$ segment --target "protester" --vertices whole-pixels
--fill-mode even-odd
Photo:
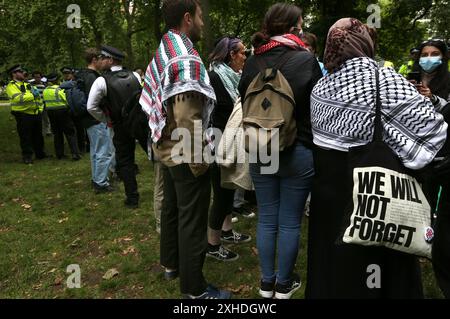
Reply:
[[[244,68],[239,90],[244,99],[247,94],[247,88],[261,70],[259,64],[262,60],[269,67],[277,66],[283,59],[287,59],[280,69],[290,86],[295,97],[295,120],[297,124],[297,137],[292,147],[280,154],[280,160],[278,172],[270,175],[263,175],[259,164],[250,164],[250,171],[256,191],[258,208],[257,244],[262,275],[260,294],[266,298],[271,298],[275,290],[275,297],[279,299],[288,299],[300,288],[301,282],[298,274],[293,271],[298,254],[299,246],[300,228],[303,210],[311,185],[314,174],[312,152],[312,139],[309,107],[311,90],[317,81],[323,76],[315,57],[307,51],[304,44],[299,37],[302,27],[302,10],[295,5],[282,3],[277,3],[270,8],[265,17],[262,31],[253,36],[253,45],[255,49],[255,55],[249,58]],[[275,259],[278,243],[278,272],[275,271]]]
[[[316,56],[322,72],[324,77],[328,73],[323,63],[319,61],[318,55],[317,40],[318,42],[316,34],[305,32],[301,37],[306,46],[309,50],[310,52]]]
[[[200,156],[197,149],[203,150],[203,145],[193,145],[202,142],[195,139],[194,131],[195,121],[202,123],[203,131],[208,126],[210,117],[216,98],[207,73],[198,53],[194,47],[194,43],[201,39],[203,26],[202,11],[199,0],[163,0],[162,5],[163,17],[168,31],[163,37],[154,59],[147,69],[146,81],[140,103],[150,118],[150,124],[155,155],[164,165],[164,200],[161,218],[161,263],[165,268],[165,274],[168,279],[175,278],[179,273],[181,293],[186,297],[193,299],[230,298],[230,293],[207,284],[202,272],[207,246],[207,223],[211,189],[207,165],[194,160]],[[177,129],[183,129],[192,135],[183,141],[194,148],[193,154],[185,150],[187,157],[179,161],[170,156],[174,147],[181,140],[171,140],[171,134]],[[190,70],[199,70],[191,73]]]
[[[346,18],[338,21],[332,26],[328,34],[324,63],[330,75],[320,80],[313,90],[311,101],[311,120],[316,148],[314,155],[316,175],[312,195],[308,245],[308,275],[306,291],[306,298],[423,298],[421,275],[417,257],[382,247],[370,247],[336,243],[342,234],[347,203],[347,195],[352,193],[347,169],[349,162],[348,154],[349,148],[368,144],[373,139],[376,98],[376,74],[378,67],[375,57],[374,31],[356,19]],[[398,157],[405,167],[414,170],[422,168],[431,162],[445,142],[447,126],[440,114],[436,113],[430,101],[419,94],[413,85],[391,68],[380,68],[379,72],[383,135],[384,141]],[[377,280],[379,287],[372,289],[368,283],[371,264],[380,267],[381,273]]]
[[[450,253],[448,248],[450,243],[450,205],[449,182],[450,178],[448,173],[431,170],[425,182],[424,189],[433,210],[437,209],[437,219],[435,231],[435,240],[433,244],[433,264],[438,283],[442,290],[446,298],[450,298]],[[448,48],[446,44],[443,40],[433,39],[422,43],[420,47],[420,57],[419,62],[421,73],[421,82],[416,84],[419,93],[430,99],[437,111],[444,114],[446,122],[449,123],[450,119],[450,73],[447,68],[448,62]],[[449,140],[446,144],[437,157],[441,159],[446,158],[450,155],[449,146]],[[441,161],[434,161],[437,165]]]
[[[216,106],[212,115],[212,126],[223,133],[228,120],[239,97],[238,86],[246,58],[244,45],[240,39],[229,37],[223,37],[216,45],[210,56],[211,69],[209,75],[217,100]],[[222,261],[233,261],[238,259],[239,255],[224,247],[221,242],[236,244],[246,243],[250,241],[251,236],[239,233],[232,229],[232,214],[235,190],[221,187],[221,173],[219,165],[215,163],[210,166],[211,182],[213,190],[213,202],[209,218],[208,247],[207,256]]]

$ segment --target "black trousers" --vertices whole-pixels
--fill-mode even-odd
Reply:
[[[131,128],[127,125],[122,123],[114,125],[114,136],[113,140],[116,151],[116,169],[117,173],[121,178],[123,180],[127,201],[131,203],[138,203],[139,197],[138,188],[136,178],[135,153],[136,145],[136,138],[143,149],[147,154],[148,150],[148,135],[143,134],[139,136],[135,136],[130,132]]]
[[[36,158],[41,159],[46,156],[44,149],[44,139],[42,133],[42,119],[41,115],[31,115],[18,112],[12,112],[15,117],[17,125],[17,131],[19,135],[22,154],[23,159],[32,159],[34,151]]]
[[[51,125],[52,131],[54,135],[54,141],[55,153],[58,159],[64,157],[64,136],[65,136],[70,149],[72,155],[75,155],[79,153],[76,136],[76,130],[73,122],[68,110],[63,109],[59,110],[53,110],[49,109],[47,110]]]
[[[207,223],[211,189],[209,173],[196,178],[186,163],[171,168],[163,167],[164,183],[164,198],[161,219],[161,229],[160,252],[161,264],[165,267],[172,269],[178,269],[180,278],[180,290],[182,294],[200,295],[206,290],[207,284],[202,272],[207,246]]]
[[[215,163],[210,167],[211,178],[211,182],[213,190],[213,203],[211,207],[209,219],[209,227],[214,230],[221,230],[224,221],[227,215],[231,214],[233,208],[234,196],[235,190],[227,189],[221,187],[221,174],[220,167]]]
[[[438,284],[444,294],[445,298],[450,299],[450,184],[446,184],[443,188],[438,212],[438,216],[435,228],[435,236],[433,245],[432,256],[433,266]]]
[[[86,130],[81,119],[74,116],[71,116],[74,126],[76,130],[76,137],[78,148],[81,154],[82,153],[86,152],[87,148],[87,135]]]

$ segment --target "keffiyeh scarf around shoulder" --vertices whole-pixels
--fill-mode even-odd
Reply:
[[[209,123],[210,117],[213,110],[216,97],[204,65],[199,55],[190,39],[184,34],[174,30],[171,30],[164,35],[154,58],[146,71],[144,88],[140,100],[140,104],[145,113],[149,116],[149,124],[151,131],[153,143],[157,143],[160,139],[166,123],[166,102],[172,97],[186,92],[195,91],[204,95],[207,101],[203,110],[203,128],[206,129]]]
[[[373,140],[376,97],[376,87],[375,74],[378,67],[376,62],[369,58],[362,57],[348,60],[336,72],[321,79],[314,88],[311,97],[311,118],[314,142],[319,147],[346,152],[352,147],[365,145]],[[442,115],[436,112],[430,100],[419,94],[415,87],[403,77],[390,68],[381,68],[379,72],[380,78],[380,95],[382,107],[382,122],[384,130],[384,141],[399,158],[406,167],[413,169],[421,168],[432,161],[445,142],[447,126]]]

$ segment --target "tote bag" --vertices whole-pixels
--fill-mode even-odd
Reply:
[[[382,137],[381,106],[379,83],[379,73],[377,69],[376,76],[376,83],[377,89],[376,106],[375,129],[373,141],[367,145],[349,149],[349,167],[352,180],[352,192],[347,216],[345,232],[342,238],[344,243],[368,246],[382,246],[406,253],[424,257],[431,258],[432,242],[434,232],[431,226],[431,209],[420,184],[413,176],[413,172],[405,167],[400,160],[384,142]]]

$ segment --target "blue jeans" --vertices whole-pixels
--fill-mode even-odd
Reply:
[[[276,174],[268,175],[262,175],[258,164],[250,164],[250,173],[255,187],[258,205],[257,245],[263,281],[271,283],[276,281],[281,284],[289,284],[298,254],[301,222],[304,206],[311,189],[314,172],[312,151],[298,142],[293,149],[280,154],[280,166]],[[275,272],[275,262],[277,243],[278,236],[278,273]]]
[[[105,123],[102,123],[89,127],[87,130],[90,142],[90,151],[92,175],[92,179],[94,183],[101,187],[105,187],[109,185],[108,175],[110,167],[112,163],[113,157],[111,152],[112,150],[112,143],[111,134],[110,130]]]

